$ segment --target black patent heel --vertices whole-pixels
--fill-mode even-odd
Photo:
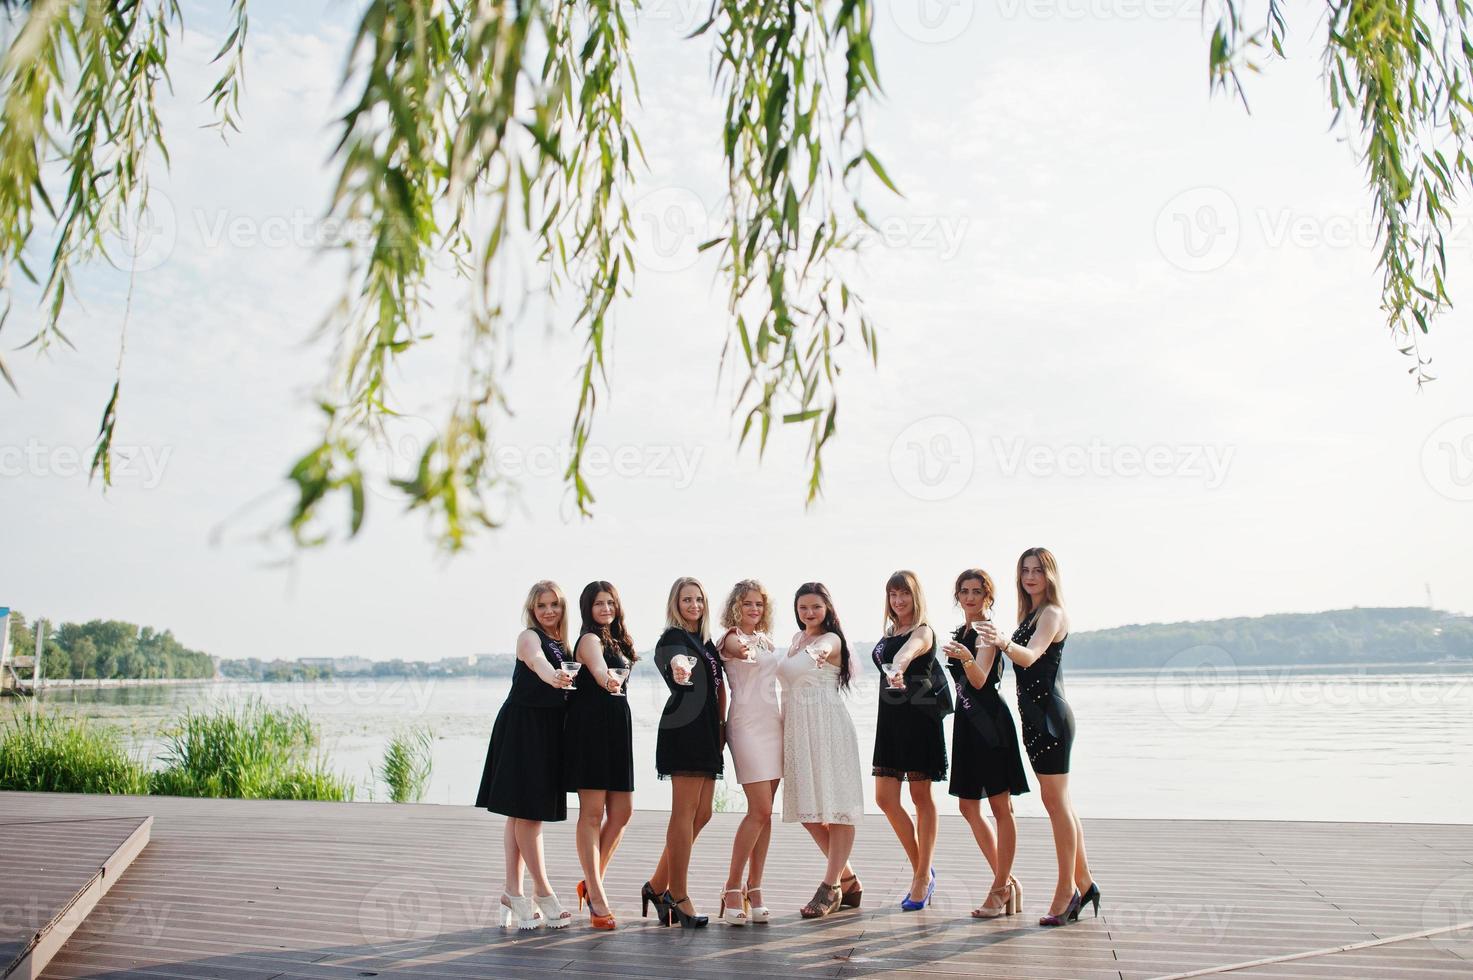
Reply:
[[[666,920],[667,924],[673,924],[673,921],[678,920],[682,928],[700,928],[706,926],[708,921],[708,916],[699,914],[687,913],[680,907],[680,903],[688,901],[688,897],[677,900],[673,898],[667,888],[661,897],[661,901],[665,904],[669,911],[671,917]]]
[[[1096,884],[1091,881],[1090,887],[1081,895],[1079,906],[1073,910],[1069,921],[1077,921],[1084,906],[1092,904],[1094,917],[1098,917],[1101,894]]]
[[[648,917],[648,910],[649,906],[652,902],[656,905],[657,913],[662,913],[661,895],[652,888],[651,883],[647,881],[642,886],[641,893],[642,917]]]

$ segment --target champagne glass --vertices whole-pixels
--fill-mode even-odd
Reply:
[[[743,662],[749,664],[754,663],[758,660],[754,648],[755,636],[749,636],[738,631],[737,638],[743,649]]]
[[[572,681],[576,676],[582,665],[578,660],[565,660],[559,666],[559,670]],[[577,690],[571,683],[566,690]]]
[[[673,656],[671,661],[672,666],[678,665],[686,672],[687,676],[685,680],[676,682],[686,686],[693,686],[693,674],[695,663],[694,657],[683,654]]]
[[[826,655],[821,645],[814,643],[810,643],[803,648],[805,653],[809,655],[814,660],[817,665],[821,665],[825,662]]]
[[[891,663],[881,665],[883,672],[892,688],[895,687],[895,682],[901,677],[903,673],[902,669]]]
[[[610,668],[608,672],[612,676],[619,682],[619,689],[615,691],[611,692],[611,696],[622,697],[626,696],[623,692],[623,683],[631,671],[627,668]]]

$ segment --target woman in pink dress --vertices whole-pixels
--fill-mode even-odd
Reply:
[[[776,674],[780,659],[771,635],[771,602],[761,583],[751,579],[738,582],[728,595],[715,641],[723,659],[732,699],[726,722],[726,738],[739,782],[747,798],[746,813],[736,832],[726,889],[721,898],[719,918],[733,926],[768,922],[770,915],[762,901],[760,887],[771,835],[771,820],[775,796],[783,770],[783,735]]]

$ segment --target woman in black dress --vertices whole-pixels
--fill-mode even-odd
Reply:
[[[901,570],[887,580],[884,634],[871,653],[881,677],[872,770],[875,779],[877,804],[885,814],[905,850],[913,870],[913,881],[900,907],[908,912],[923,909],[934,891],[935,876],[932,864],[938,825],[936,805],[932,797],[932,783],[948,776],[943,716],[951,710],[951,690],[937,656],[937,637],[926,621],[926,607],[919,583],[913,572]],[[900,784],[908,781],[916,813],[914,824],[901,802]]]
[[[589,582],[580,595],[581,628],[575,655],[586,670],[571,696],[565,733],[564,787],[580,797],[575,843],[585,877],[577,886],[580,908],[586,899],[593,927],[613,930],[617,923],[603,887],[603,878],[632,813],[633,771],[632,719],[628,699],[624,695],[629,670],[638,658],[625,625],[618,592],[609,581]]]
[[[1040,785],[1042,799],[1051,821],[1058,863],[1058,881],[1048,914],[1040,919],[1040,926],[1058,926],[1077,919],[1083,905],[1093,903],[1096,916],[1101,895],[1088,868],[1082,826],[1072,804],[1068,786],[1069,759],[1075,731],[1074,716],[1064,696],[1061,675],[1061,656],[1070,623],[1062,602],[1059,571],[1054,555],[1043,547],[1024,551],[1017,564],[1018,626],[1009,639],[988,623],[979,632],[984,642],[997,646],[1016,665],[1017,693],[1024,745]]]
[[[954,597],[966,618],[943,648],[955,686],[957,707],[953,727],[950,794],[959,798],[959,807],[995,877],[986,901],[971,913],[975,918],[995,918],[1020,911],[1021,889],[1011,874],[1016,850],[1017,830],[1012,809],[1011,796],[1030,792],[1011,711],[999,693],[1005,663],[995,647],[980,642],[972,624],[989,621],[996,594],[994,583],[985,570],[966,569],[956,579]],[[982,815],[980,801],[987,798],[996,824],[996,833]]]
[[[662,713],[657,739],[656,766],[660,778],[672,780],[672,803],[665,847],[654,873],[643,887],[642,903],[655,902],[663,925],[677,918],[683,927],[704,927],[708,917],[696,914],[689,898],[688,879],[689,861],[694,842],[711,818],[715,781],[723,772],[723,729],[726,706],[726,692],[720,656],[709,636],[708,602],[703,588],[695,578],[681,577],[673,583],[667,605],[667,627],[657,643],[654,661],[670,692]]]
[[[571,913],[562,909],[546,876],[542,840],[542,822],[566,820],[566,797],[558,778],[567,695],[572,680],[559,666],[569,657],[563,645],[566,634],[566,600],[556,583],[541,580],[530,589],[524,607],[525,630],[518,636],[511,688],[495,720],[475,805],[507,817],[504,829],[505,881],[500,903],[505,908],[504,925],[514,919],[519,928],[532,929],[542,924],[558,929],[571,923]],[[522,895],[522,866],[530,872],[535,890],[532,899]]]

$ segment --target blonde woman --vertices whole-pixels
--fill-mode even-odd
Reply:
[[[736,831],[726,888],[721,898],[718,918],[734,926],[769,922],[770,914],[762,900],[761,883],[771,836],[773,804],[783,769],[783,739],[777,675],[780,658],[771,635],[772,613],[770,597],[759,581],[749,579],[738,582],[727,596],[715,642],[723,662],[731,697],[725,734],[738,780],[747,798],[746,813]]]
[[[681,577],[672,584],[666,609],[667,627],[657,643],[654,661],[670,692],[662,713],[656,747],[656,766],[659,777],[672,781],[672,802],[665,849],[641,896],[645,903],[655,901],[663,926],[678,920],[683,928],[705,927],[708,917],[696,914],[689,897],[688,874],[692,844],[711,817],[715,781],[724,771],[722,726],[726,708],[725,674],[717,651],[709,636],[708,602],[702,585],[695,578]]]
[[[938,639],[928,623],[924,597],[915,573],[901,569],[887,579],[883,635],[872,651],[872,659],[881,675],[872,771],[875,778],[876,800],[902,845],[914,871],[910,891],[900,903],[904,911],[920,911],[931,899],[935,885],[933,861],[938,824],[936,804],[932,796],[932,782],[946,779],[948,766],[943,719],[951,710],[951,689],[936,655]],[[901,802],[900,783],[906,782],[917,814],[913,823]]]
[[[1011,873],[1016,851],[1017,829],[1012,806],[1012,796],[1030,792],[1013,716],[999,692],[1005,660],[994,647],[979,641],[975,627],[991,620],[996,591],[992,578],[980,567],[963,570],[955,581],[954,598],[965,620],[943,647],[955,686],[957,706],[953,725],[950,794],[959,798],[959,808],[994,875],[987,899],[971,913],[974,918],[989,919],[1015,913],[1021,910],[1021,889]],[[985,797],[994,818],[996,830],[983,818],[981,802]]]
[[[1016,665],[1017,695],[1024,746],[1039,782],[1042,800],[1051,822],[1058,864],[1058,881],[1048,914],[1039,919],[1041,926],[1061,926],[1077,919],[1083,906],[1092,903],[1097,917],[1101,895],[1088,867],[1082,827],[1069,795],[1068,774],[1075,727],[1073,712],[1065,699],[1061,676],[1062,650],[1069,631],[1069,619],[1063,604],[1059,570],[1055,557],[1047,548],[1031,548],[1022,553],[1017,564],[1018,626],[1008,638],[987,622],[978,632],[983,642],[995,646]]]
[[[539,581],[530,588],[523,609],[525,626],[516,643],[516,658],[510,690],[495,720],[475,805],[505,816],[503,924],[516,924],[520,929],[561,928],[571,924],[572,913],[563,910],[547,878],[543,855],[542,822],[567,819],[566,799],[560,779],[562,742],[567,692],[573,681],[559,667],[572,658],[566,649],[566,600],[560,588],[552,581]],[[522,894],[523,866],[531,873],[535,893],[530,899]]]

